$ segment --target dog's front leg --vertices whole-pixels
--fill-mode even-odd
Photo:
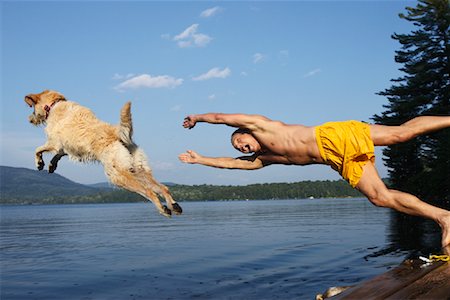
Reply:
[[[38,170],[43,170],[45,164],[42,157],[42,154],[45,152],[55,151],[55,148],[52,146],[48,144],[48,141],[47,143],[37,148],[35,152],[35,164]]]
[[[68,155],[61,150],[51,159],[48,170],[49,173],[53,173],[56,169],[59,161],[63,156]]]

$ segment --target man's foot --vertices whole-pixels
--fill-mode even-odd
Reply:
[[[450,212],[441,220],[440,225],[442,229],[442,237],[441,244],[443,248],[447,246],[450,246]]]
[[[448,245],[442,248],[442,253],[450,256],[450,245]]]

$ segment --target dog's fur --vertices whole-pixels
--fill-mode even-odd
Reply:
[[[30,107],[34,107],[34,113],[28,118],[33,125],[47,124],[45,129],[48,139],[46,143],[36,149],[35,158],[36,167],[41,171],[44,167],[44,162],[42,156],[43,152],[51,152],[55,154],[49,165],[49,173],[54,172],[61,157],[67,155],[72,159],[84,162],[98,161],[103,164],[106,175],[112,183],[120,187],[139,194],[152,201],[160,213],[168,217],[173,212],[181,215],[182,209],[173,199],[167,187],[156,181],[153,176],[144,153],[132,140],[131,102],[126,103],[121,110],[119,125],[114,126],[97,119],[91,110],[71,101],[67,101],[63,95],[54,91],[46,90],[41,93],[27,95],[24,100]],[[169,208],[161,204],[157,194],[164,198]]]

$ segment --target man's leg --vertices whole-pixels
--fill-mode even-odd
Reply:
[[[375,146],[386,146],[408,141],[409,140],[418,136],[424,134],[450,127],[450,116],[419,116],[399,126],[370,125],[371,137]]]
[[[410,194],[387,188],[380,178],[374,165],[372,162],[368,162],[364,167],[362,176],[356,187],[360,191],[376,206],[391,208],[404,213],[411,215],[423,217],[431,219],[438,223],[442,230],[442,247],[446,246],[450,244],[450,211],[445,210],[431,205],[422,201],[418,198]]]

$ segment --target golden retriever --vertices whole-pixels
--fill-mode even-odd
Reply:
[[[83,162],[98,161],[104,166],[105,173],[111,182],[120,187],[139,194],[152,201],[160,213],[167,217],[173,213],[181,215],[182,209],[173,199],[168,188],[154,179],[144,153],[132,140],[131,102],[126,103],[121,110],[119,125],[112,125],[97,119],[93,112],[87,108],[66,99],[62,94],[48,89],[40,93],[25,95],[25,101],[30,107],[34,107],[34,111],[28,120],[35,125],[44,124],[48,140],[44,145],[37,148],[35,154],[35,166],[41,171],[45,166],[42,156],[43,152],[51,152],[55,154],[48,167],[50,173],[54,172],[61,157],[67,155],[72,159]],[[168,206],[162,205],[157,195],[164,198]]]

